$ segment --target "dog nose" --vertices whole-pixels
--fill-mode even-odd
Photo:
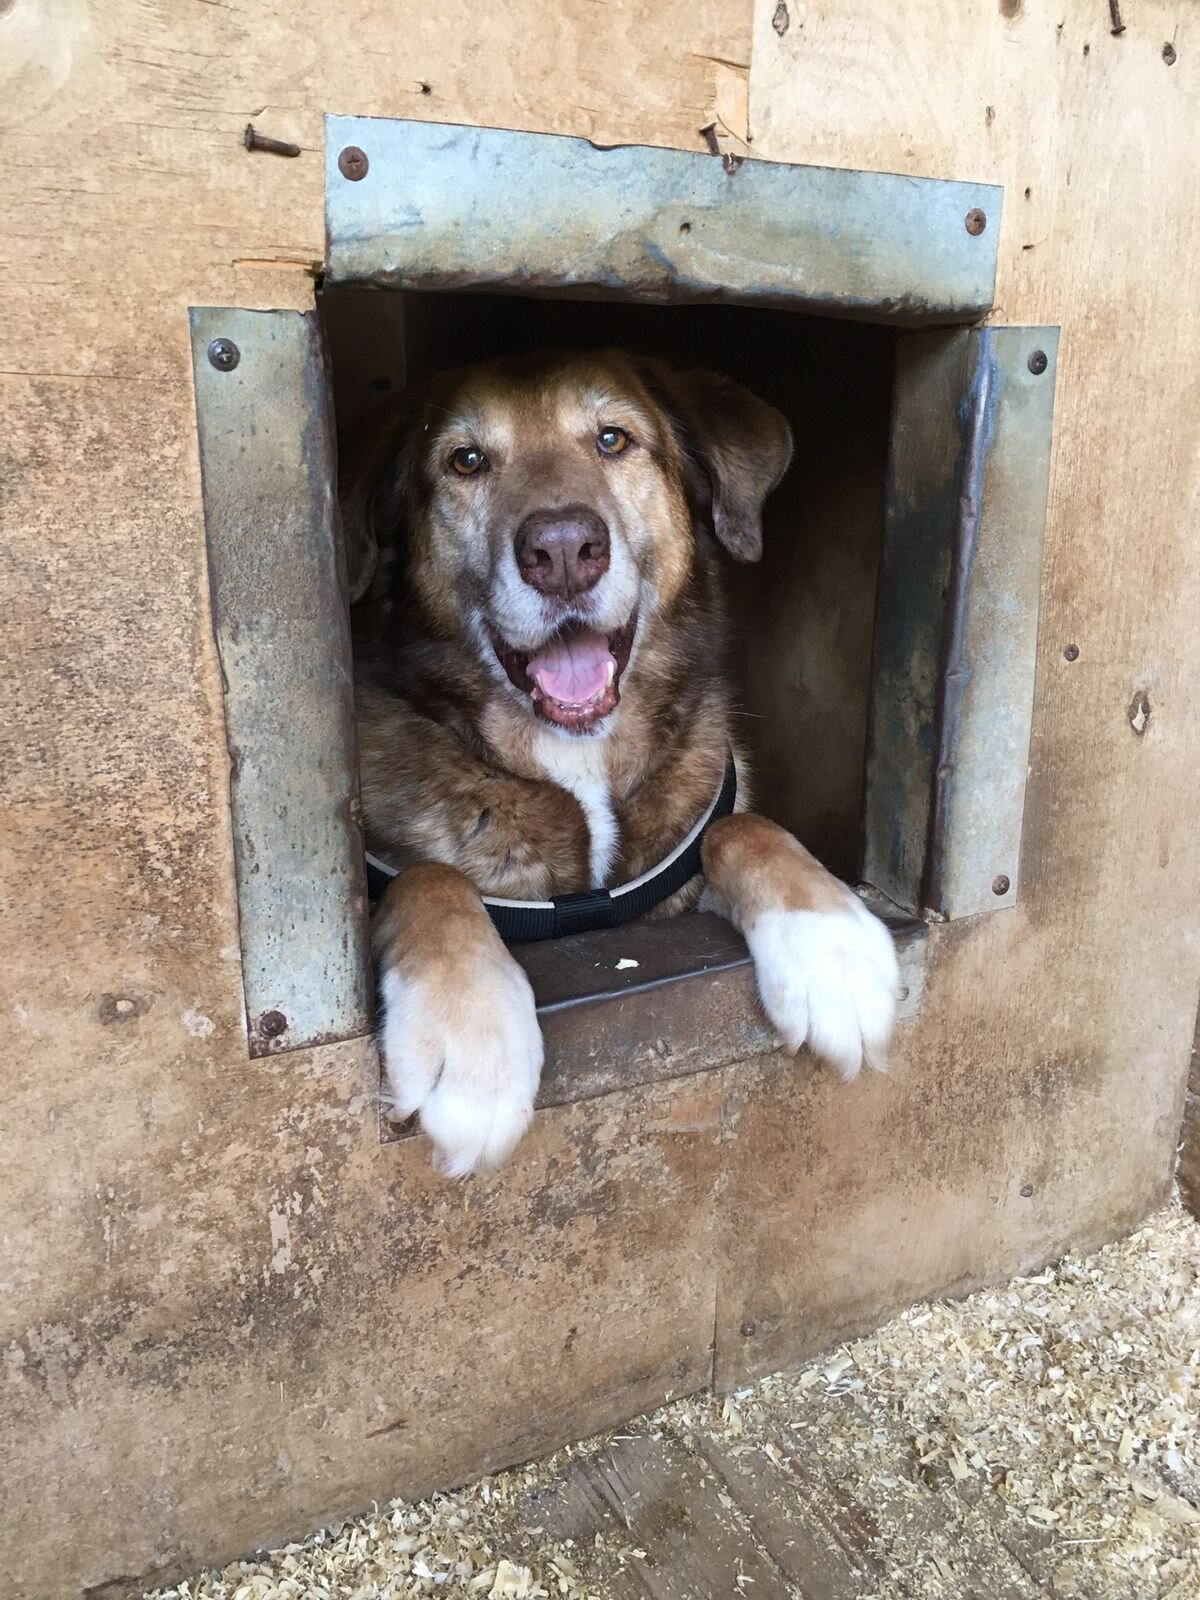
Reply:
[[[516,558],[521,577],[539,592],[548,596],[567,598],[591,589],[609,568],[610,541],[607,526],[594,511],[582,506],[571,506],[560,510],[539,510],[526,517],[517,532],[514,544]]]

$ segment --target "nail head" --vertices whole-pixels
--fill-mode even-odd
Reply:
[[[966,213],[964,221],[966,230],[970,235],[975,236],[982,234],[986,227],[987,221],[985,212],[978,208],[973,208]]]
[[[1068,645],[1064,648],[1063,655],[1065,660],[1069,662],[1073,662],[1077,660],[1080,654],[1079,647],[1073,643]]]
[[[236,368],[240,360],[240,352],[236,344],[228,338],[218,337],[210,342],[207,352],[210,364],[218,371],[228,372]]]
[[[1027,364],[1029,371],[1036,376],[1044,373],[1048,366],[1048,357],[1042,349],[1035,349],[1029,356]]]
[[[1000,874],[994,878],[992,885],[992,890],[995,895],[1000,896],[1006,895],[1009,892],[1011,885],[1008,875]]]
[[[283,1013],[277,1010],[271,1010],[264,1013],[259,1019],[258,1032],[266,1038],[276,1038],[286,1031],[289,1023]]]
[[[359,181],[365,177],[369,169],[369,161],[364,151],[356,146],[348,146],[341,151],[338,158],[338,169],[348,181]]]

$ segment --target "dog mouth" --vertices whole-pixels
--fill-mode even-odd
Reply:
[[[619,704],[621,676],[629,662],[637,621],[636,610],[626,623],[613,632],[604,633],[579,622],[568,623],[535,651],[522,651],[510,645],[492,629],[488,631],[497,657],[512,683],[530,698],[535,714],[543,720],[572,731],[585,732],[595,728]]]

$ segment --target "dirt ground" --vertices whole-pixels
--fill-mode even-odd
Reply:
[[[1069,1256],[1041,1273],[959,1301],[915,1306],[869,1337],[844,1346],[797,1372],[765,1380],[727,1398],[685,1398],[609,1434],[424,1503],[393,1501],[287,1547],[159,1592],[146,1600],[369,1600],[428,1594],[481,1600],[737,1600],[1033,1600],[1195,1600],[1200,1594],[1200,1225],[1176,1206],[1158,1214],[1134,1234],[1086,1259]]]

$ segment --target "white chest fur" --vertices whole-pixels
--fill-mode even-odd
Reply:
[[[548,779],[574,795],[584,810],[589,832],[589,864],[590,886],[594,888],[604,884],[617,853],[619,833],[606,766],[604,741],[561,734],[539,727],[535,754]]]

